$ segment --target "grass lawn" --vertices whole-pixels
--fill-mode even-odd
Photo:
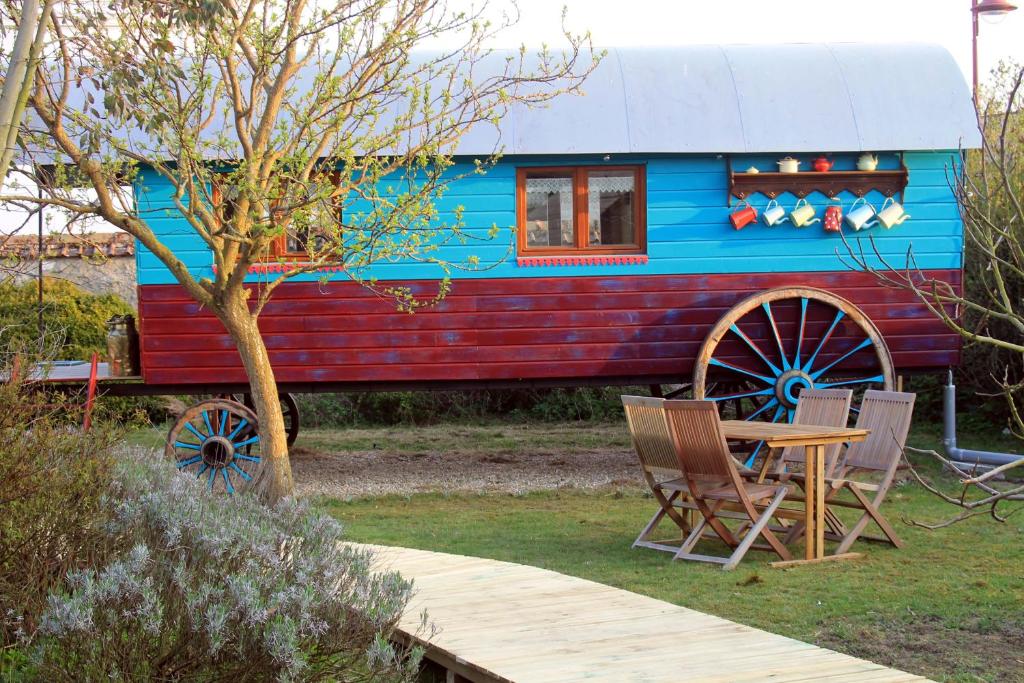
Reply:
[[[952,509],[908,481],[893,489],[884,510],[908,544],[903,551],[861,542],[854,549],[868,554],[860,560],[779,570],[768,567],[769,556],[753,551],[736,571],[728,573],[709,565],[670,561],[669,555],[649,550],[631,550],[629,545],[656,505],[638,486],[591,490],[566,489],[515,496],[506,494],[393,496],[345,501],[322,499],[323,507],[345,522],[352,540],[473,555],[542,567],[612,585],[939,679],[954,681],[1024,681],[1024,512],[1002,525],[984,516],[933,532],[901,523],[904,518],[932,521],[948,517]],[[528,429],[517,430],[511,444],[502,428],[458,425],[426,429],[321,431],[309,436],[319,448],[363,450],[371,442],[390,449],[441,447],[458,432],[457,441],[486,451],[549,446],[550,430],[542,430],[541,444],[531,444]],[[577,427],[586,447],[596,442],[615,448],[626,442],[622,424]],[[981,432],[960,435],[965,448],[1010,449],[1013,442]],[[911,445],[934,448],[939,446],[939,426],[924,424],[912,434]],[[929,476],[944,480],[934,467],[927,467]]]

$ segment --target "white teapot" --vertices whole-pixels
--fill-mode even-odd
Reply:
[[[872,171],[876,170],[878,163],[878,159],[877,155],[865,152],[859,156],[857,163],[857,169],[861,171]]]

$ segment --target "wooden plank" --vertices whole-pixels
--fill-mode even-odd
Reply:
[[[861,306],[887,339],[897,368],[945,367],[958,361],[960,342],[909,293],[879,286],[869,274],[850,272],[817,273],[566,277],[554,276],[457,280],[441,305],[408,316],[352,282],[295,282],[282,285],[259,319],[279,382],[364,383],[554,379],[569,385],[577,378],[689,377],[702,339],[723,313],[748,293],[795,281],[833,291]],[[234,346],[216,318],[193,302],[181,286],[148,285],[139,287],[143,374],[148,384],[227,384],[246,380]],[[858,339],[842,324],[820,357],[826,363]],[[721,358],[742,364],[745,351],[724,341]],[[434,280],[405,283],[424,297],[437,289]],[[940,270],[927,274],[960,284],[957,270]],[[755,341],[769,334],[767,326],[753,324],[748,332]],[[780,315],[779,324],[784,335],[792,323]],[[809,325],[821,317],[812,308]],[[860,360],[855,357],[847,362],[852,370]]]
[[[413,581],[417,592],[400,623],[400,636],[423,642],[419,614],[424,608],[437,630],[425,643],[429,657],[473,681],[697,681],[704,683],[770,681],[890,681],[894,683],[927,680],[913,675],[644,596],[546,570],[490,560],[384,546],[360,546],[375,553],[375,568],[398,571]]]

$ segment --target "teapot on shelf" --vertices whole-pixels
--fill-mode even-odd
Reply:
[[[831,170],[835,162],[829,160],[823,154],[812,161],[813,170],[817,172],[827,172]]]
[[[857,165],[857,169],[861,171],[872,171],[876,170],[878,163],[878,159],[877,155],[865,152],[858,157]]]

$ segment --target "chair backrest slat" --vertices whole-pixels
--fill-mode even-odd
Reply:
[[[688,400],[666,400],[663,406],[681,468],[687,477],[698,480],[737,480],[736,468],[721,427],[717,405],[712,401]]]
[[[663,407],[664,399],[651,397],[631,396],[621,396],[622,401],[634,447],[642,469],[657,480],[675,479],[682,476],[669,429],[664,416]]]
[[[847,389],[803,389],[800,393],[793,421],[798,424],[816,425],[838,427],[847,427],[852,391]],[[779,467],[784,469],[785,463],[805,462],[805,448],[801,446],[791,446],[783,449],[779,462]],[[841,449],[841,443],[827,445],[825,449],[826,467],[830,473]]]
[[[857,428],[869,429],[870,433],[864,441],[852,444],[847,451],[843,466],[871,470],[885,471],[889,469],[892,463],[898,460],[905,446],[910,426],[916,394],[869,390],[865,392],[857,422]]]

